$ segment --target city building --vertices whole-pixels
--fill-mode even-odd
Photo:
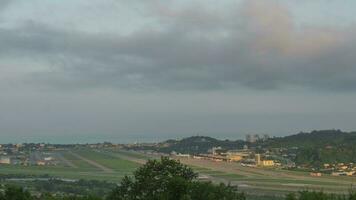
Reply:
[[[232,154],[229,155],[228,153],[227,158],[228,160],[233,161],[240,161],[244,158],[240,155],[236,155]]]
[[[255,137],[259,135],[255,135],[249,134],[247,135],[246,136],[246,142],[253,143],[255,143],[257,141],[257,137]]]
[[[310,173],[310,177],[311,176],[319,177],[323,175],[319,172],[314,172]]]
[[[255,154],[255,161],[257,166],[260,166],[261,164],[261,155],[259,154]]]
[[[11,159],[8,157],[1,157],[0,160],[0,164],[11,164]]]
[[[254,143],[261,140],[261,141],[265,141],[269,139],[271,137],[267,134],[262,135],[256,134],[247,134],[246,137],[246,142],[253,143]]]
[[[255,154],[255,161],[257,166],[268,167],[274,166],[275,164],[273,160],[261,160],[261,155],[259,154]]]
[[[273,160],[262,160],[261,165],[261,166],[268,167],[274,166],[275,164]]]

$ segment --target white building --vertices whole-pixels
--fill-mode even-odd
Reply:
[[[1,157],[0,160],[0,164],[11,164],[11,161],[9,157]]]

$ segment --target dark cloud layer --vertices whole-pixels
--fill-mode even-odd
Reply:
[[[0,11],[6,7],[7,7],[10,2],[10,0],[2,0],[0,3]]]
[[[30,22],[14,28],[0,28],[0,58],[24,58],[31,61],[28,65],[44,64],[48,69],[29,74],[28,79],[35,83],[49,85],[60,88],[65,87],[98,87],[180,89],[198,90],[203,89],[219,89],[241,87],[257,89],[277,89],[287,87],[299,87],[332,90],[356,90],[356,61],[355,26],[343,29],[330,27],[296,27],[292,17],[284,6],[273,1],[245,1],[243,4],[224,13],[215,12],[206,8],[191,7],[178,10],[169,10],[156,5],[153,10],[161,28],[143,28],[129,35],[95,33],[63,30],[34,22]]]

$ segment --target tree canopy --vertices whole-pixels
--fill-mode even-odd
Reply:
[[[182,164],[178,161],[170,159],[166,157],[162,157],[161,160],[150,160],[135,172],[133,177],[126,176],[118,187],[108,196],[107,200],[217,200],[221,199],[228,200],[244,200],[245,198],[244,194],[238,192],[236,188],[225,184],[215,185],[209,182],[201,182],[197,181],[197,174],[193,172],[193,170],[187,166]]]

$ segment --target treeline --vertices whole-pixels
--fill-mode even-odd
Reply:
[[[102,196],[109,193],[111,191],[118,185],[111,182],[96,180],[80,180],[76,181],[59,179],[48,175],[40,175],[12,174],[0,174],[0,183],[3,185],[7,185],[9,184],[27,188],[28,190],[43,193],[61,194],[84,195],[89,195]]]
[[[269,139],[264,145],[266,145],[269,147],[298,147],[305,148],[309,147],[342,146],[350,146],[356,144],[356,132],[344,132],[340,130],[322,130],[316,131],[309,132],[301,132],[297,134],[283,137],[277,137]]]
[[[60,193],[76,195],[85,195],[89,196],[92,195],[99,196],[103,196],[107,194],[114,189],[117,185],[117,184],[109,182],[104,181],[92,180],[81,180],[73,182],[69,181],[64,181],[57,179],[50,179],[47,181],[38,180],[32,181],[31,185],[32,184],[33,184],[34,190],[43,193]]]
[[[233,141],[229,140],[219,140],[211,137],[201,136],[194,136],[186,138],[179,140],[169,140],[162,142],[155,146],[138,146],[130,147],[129,150],[153,150],[158,152],[167,153],[175,152],[185,154],[187,153],[192,154],[196,154],[207,153],[210,148],[217,147],[221,147],[225,149],[237,149],[242,148],[246,144],[244,141],[240,140]]]
[[[356,132],[343,132],[339,130],[325,130],[321,131],[313,131],[309,133],[300,133],[295,135],[271,139],[266,142],[262,145],[267,148],[296,148],[296,156],[294,161],[299,165],[307,165],[315,167],[321,167],[325,163],[352,163],[356,162]]]
[[[54,196],[48,193],[43,194],[39,195],[32,195],[27,191],[21,187],[11,186],[7,186],[5,190],[0,192],[0,200],[135,200],[144,200],[141,195],[137,194],[137,198],[133,198],[121,196],[114,196],[118,194],[113,193],[109,196],[105,198],[96,196],[75,196],[71,195],[59,196]],[[285,196],[284,200],[356,200],[356,193],[352,192],[346,195],[327,194],[323,192],[309,191],[302,191],[298,193],[291,193]],[[169,196],[161,196],[149,199],[146,200],[201,200],[205,199],[210,200],[210,199],[219,200],[233,200],[238,199],[245,200],[246,198],[240,194],[236,199],[236,195],[232,196],[207,196],[204,194],[200,194],[198,193],[190,197],[186,195],[181,197]],[[204,183],[200,186],[209,186],[203,189],[204,190],[212,189],[210,184]],[[213,187],[214,191],[220,187]],[[224,185],[223,191],[226,189]]]

